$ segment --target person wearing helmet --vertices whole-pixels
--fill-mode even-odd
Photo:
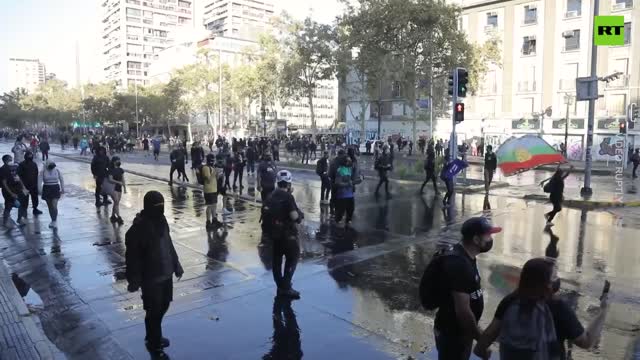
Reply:
[[[262,160],[258,167],[257,182],[257,189],[261,194],[261,200],[263,204],[264,204],[268,196],[274,191],[276,180],[276,176],[277,168],[272,160],[271,154],[268,152],[264,152]]]
[[[268,198],[263,208],[262,224],[265,235],[271,240],[273,253],[273,264],[272,269],[274,280],[277,286],[277,295],[295,299],[301,298],[299,292],[293,289],[291,283],[298,261],[300,253],[298,242],[298,233],[296,225],[304,219],[304,214],[300,211],[292,194],[292,174],[286,170],[280,170],[276,175],[277,187]],[[285,257],[284,272],[282,267],[283,263],[283,256]]]
[[[208,154],[206,157],[206,163],[201,170],[204,183],[203,188],[206,211],[206,227],[208,230],[215,226],[222,224],[218,221],[216,212],[217,210],[218,184],[218,178],[222,175],[215,166],[216,159],[214,154]]]

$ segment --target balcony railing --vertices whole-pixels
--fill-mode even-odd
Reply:
[[[605,83],[605,87],[608,89],[621,88],[627,88],[629,85],[629,80],[630,76],[628,75],[624,75],[619,78],[613,81],[607,82]]]

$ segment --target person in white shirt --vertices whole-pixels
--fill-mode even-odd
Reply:
[[[47,204],[50,216],[52,221],[49,226],[51,228],[57,228],[58,205],[58,201],[64,192],[64,183],[63,176],[57,168],[55,162],[51,160],[47,160],[45,166],[39,174],[38,185],[38,189],[42,198]]]

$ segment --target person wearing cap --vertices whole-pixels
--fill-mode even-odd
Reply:
[[[143,308],[146,312],[145,319],[145,327],[146,331],[145,344],[152,356],[157,359],[168,359],[163,349],[170,345],[170,341],[162,336],[162,320],[173,298],[173,275],[180,279],[184,272],[171,239],[169,226],[164,215],[164,198],[158,191],[148,191],[144,197],[144,209],[137,215],[125,236],[125,246],[126,276],[129,292],[135,292],[141,289],[142,293]]]
[[[477,255],[490,251],[493,245],[493,234],[500,232],[502,228],[493,226],[485,217],[472,217],[464,222],[461,228],[462,241],[452,247],[448,253],[442,258],[440,265],[440,277],[443,291],[440,304],[435,318],[434,331],[439,360],[460,359],[468,359],[471,352],[473,340],[477,340],[482,332],[478,325],[484,306],[483,293],[480,276],[476,262]]]
[[[222,175],[215,166],[216,160],[214,154],[208,154],[206,157],[206,164],[201,168],[202,176],[204,183],[203,188],[206,211],[206,228],[210,230],[212,226],[218,226],[222,223],[218,221],[216,212],[218,193],[218,180]]]
[[[292,174],[286,170],[281,170],[276,174],[277,187],[269,197],[263,209],[263,230],[272,242],[273,258],[273,264],[272,269],[274,280],[277,286],[277,295],[296,299],[300,298],[299,292],[293,289],[291,282],[299,259],[300,249],[298,243],[298,233],[296,224],[301,222],[305,215],[300,211],[292,194]],[[283,263],[283,256],[285,257],[284,272],[282,267]]]
[[[62,194],[64,194],[64,179],[53,160],[47,160],[46,164],[40,173],[39,173],[37,182],[38,192],[46,203],[48,208],[51,220],[49,227],[54,229],[57,228],[58,202]]]
[[[22,182],[29,193],[32,201],[33,215],[40,215],[43,213],[38,208],[39,203],[38,198],[38,165],[34,161],[34,155],[31,151],[27,151],[24,156],[24,160],[18,165],[17,172]],[[27,197],[27,207],[28,209],[28,203],[29,197]]]
[[[111,223],[117,223],[123,226],[124,222],[120,215],[119,206],[123,191],[126,194],[126,185],[124,175],[124,171],[121,167],[121,162],[120,157],[114,156],[111,161],[108,178],[110,182],[114,184],[114,191],[109,195],[113,198],[112,215],[110,218]]]

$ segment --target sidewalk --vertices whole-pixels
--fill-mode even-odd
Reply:
[[[49,341],[44,334],[37,316],[32,316],[15,286],[10,275],[7,271],[4,264],[0,262],[0,327],[2,335],[0,338],[0,359],[5,360],[33,360],[40,359],[44,360],[55,359],[66,359]]]

